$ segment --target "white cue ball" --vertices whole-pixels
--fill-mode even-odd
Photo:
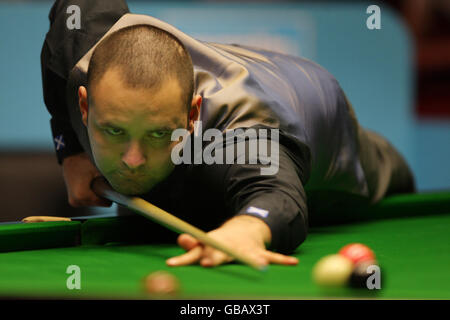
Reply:
[[[313,269],[312,275],[314,280],[318,285],[328,287],[336,287],[345,286],[348,282],[352,273],[353,269],[353,263],[347,258],[338,254],[331,254],[333,255],[328,255],[320,259],[316,264]]]

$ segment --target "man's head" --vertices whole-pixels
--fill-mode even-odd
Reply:
[[[116,190],[126,194],[141,194],[150,190],[154,185],[163,180],[170,174],[174,167],[171,161],[171,151],[177,142],[171,141],[171,132],[179,127],[193,131],[193,122],[198,118],[201,102],[201,96],[193,97],[194,87],[193,66],[190,56],[181,42],[172,35],[155,27],[144,25],[139,25],[125,28],[111,34],[96,47],[89,64],[87,90],[84,86],[79,88],[79,103],[83,121],[87,128],[94,159],[98,168]]]

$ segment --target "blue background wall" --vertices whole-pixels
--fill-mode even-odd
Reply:
[[[352,103],[362,125],[377,131],[389,139],[405,156],[413,169],[420,190],[450,188],[450,121],[427,121],[415,119],[414,111],[414,76],[413,71],[414,45],[405,26],[388,8],[381,6],[382,30],[369,30],[366,26],[366,6],[359,4],[292,4],[287,5],[261,4],[240,4],[174,3],[160,4],[129,1],[130,10],[134,13],[149,14],[174,25],[186,33],[200,39],[209,41],[253,44],[306,57],[322,65],[335,75]],[[49,125],[49,116],[43,102],[40,69],[40,49],[49,25],[47,17],[52,2],[33,3],[0,3],[0,150],[53,150]]]

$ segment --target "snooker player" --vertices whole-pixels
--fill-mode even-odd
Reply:
[[[124,1],[59,0],[54,3],[49,16],[51,25],[44,43],[41,56],[44,98],[47,107],[52,116],[51,123],[57,157],[62,166],[70,204],[74,206],[109,206],[109,202],[96,196],[89,186],[95,177],[104,176],[114,189],[127,195],[138,195],[169,212],[202,229],[210,230],[209,235],[256,259],[261,263],[296,264],[298,259],[287,256],[305,240],[310,217],[326,210],[349,207],[356,203],[369,205],[377,202],[387,195],[414,191],[414,179],[404,159],[383,137],[360,127],[349,102],[335,78],[320,66],[303,58],[240,45],[225,45],[198,41],[170,25],[150,16],[130,14]],[[178,142],[170,140],[172,133],[181,127],[193,135],[198,120],[205,129],[216,129],[224,135],[234,129],[276,129],[279,134],[276,140],[267,135],[263,139],[277,148],[276,172],[269,175],[261,174],[263,163],[185,163],[175,165],[171,155]],[[166,262],[173,266],[199,263],[203,266],[214,266],[231,261],[223,252],[202,245],[191,236],[182,233],[177,241],[187,252]],[[66,22],[69,5],[77,5],[81,10],[81,29],[68,29]],[[225,138],[224,149],[235,144],[235,140]],[[245,142],[246,152],[250,147],[248,138]]]

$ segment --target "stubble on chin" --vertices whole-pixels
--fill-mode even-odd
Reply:
[[[152,189],[153,185],[154,184],[149,184],[144,186],[134,183],[135,184],[131,184],[128,182],[122,182],[124,183],[118,182],[110,182],[111,186],[117,191],[125,195],[140,195],[144,194],[148,192]]]

